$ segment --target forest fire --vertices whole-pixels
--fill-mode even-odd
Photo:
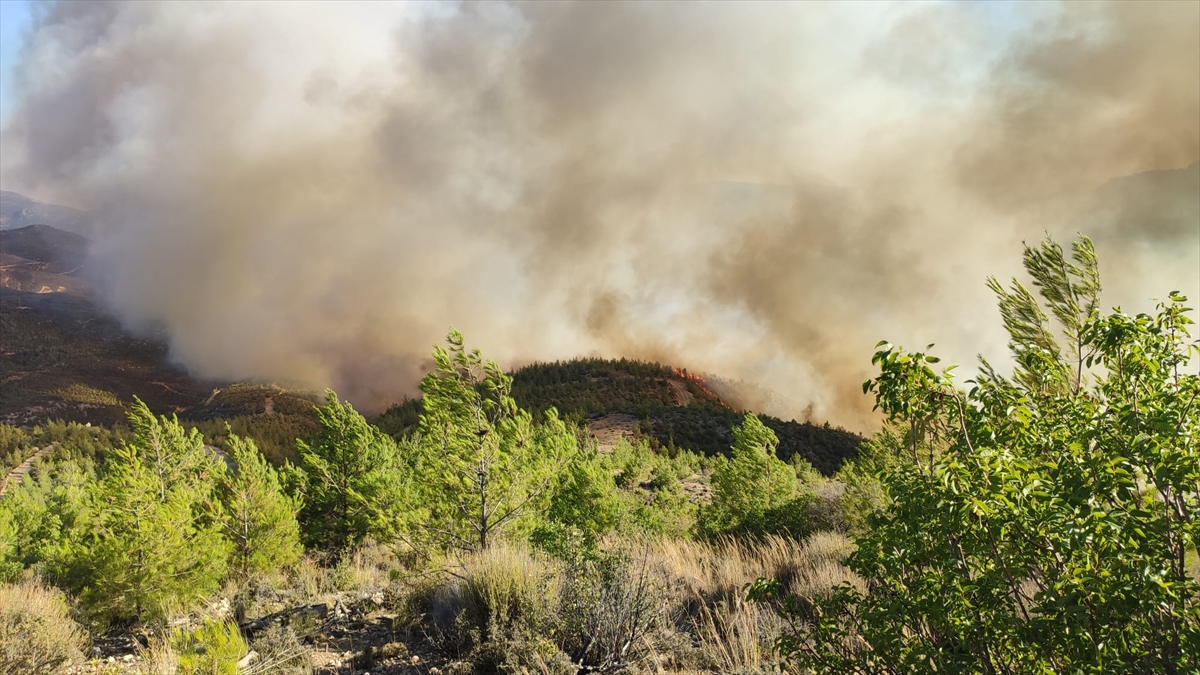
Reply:
[[[685,369],[673,368],[674,374],[687,382],[691,383],[701,391],[707,399],[712,401],[719,407],[734,410],[734,408],[725,402],[724,399],[707,386],[706,379],[702,376],[690,373]]]

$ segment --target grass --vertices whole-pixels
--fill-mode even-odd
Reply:
[[[56,390],[51,393],[64,401],[88,404],[110,406],[120,406],[120,402],[116,395],[111,392],[102,390],[80,383],[72,383],[63,388]]]
[[[556,559],[518,545],[503,545],[442,565],[435,575],[406,577],[406,589],[398,593],[398,613],[417,635],[423,635],[451,659],[459,659],[461,668],[490,672],[495,669],[555,672],[555,663],[590,661],[601,671],[626,657],[630,671],[754,673],[778,672],[781,666],[772,645],[785,626],[769,607],[745,601],[745,585],[760,577],[779,578],[790,591],[810,598],[844,581],[862,584],[841,562],[853,547],[843,535],[820,532],[801,542],[772,536],[759,542],[729,540],[710,543],[665,539],[636,543],[612,543],[609,561],[587,565]]]
[[[70,618],[68,602],[62,592],[47,586],[35,578],[26,578],[14,583],[0,586],[0,672],[45,675],[58,672],[69,662],[82,660],[81,650],[86,640],[86,633]]]

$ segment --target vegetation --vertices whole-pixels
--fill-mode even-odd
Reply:
[[[33,675],[48,675],[74,659],[78,659],[87,636],[70,616],[68,602],[61,591],[48,587],[37,581],[26,580],[16,584],[0,586],[0,671],[7,673],[27,673]]]
[[[700,528],[710,536],[721,534],[753,534],[780,533],[801,536],[808,533],[799,526],[805,510],[797,504],[797,476],[794,470],[775,456],[775,449],[778,442],[773,432],[762,424],[755,415],[747,414],[743,425],[733,429],[735,441],[730,458],[717,458],[712,475],[713,502],[701,512]]]
[[[176,608],[189,605],[215,589],[226,568],[228,544],[221,534],[219,508],[214,499],[215,478],[224,473],[224,465],[206,451],[198,432],[186,433],[177,421],[157,418],[138,400],[130,416],[135,441],[114,450],[99,479],[89,485],[90,528],[69,534],[74,582],[84,604],[99,618],[121,620],[163,617]]]
[[[1152,316],[1099,311],[1100,280],[1090,243],[1082,238],[1068,254],[1048,240],[1024,253],[1034,289],[992,281],[1016,366],[1009,378],[985,361],[963,388],[927,349],[913,353],[882,342],[873,358],[880,374],[865,384],[888,422],[867,442],[841,431],[733,411],[698,378],[653,364],[599,360],[537,365],[508,376],[452,329],[421,386],[424,398],[398,406],[372,423],[332,391],[319,406],[307,396],[260,385],[228,386],[176,416],[157,416],[138,398],[125,411],[128,429],[56,422],[34,427],[0,427],[0,454],[11,467],[39,454],[0,499],[0,650],[7,670],[55,672],[80,656],[83,633],[74,621],[149,636],[137,661],[149,672],[309,672],[313,645],[325,645],[328,668],[436,667],[443,672],[1034,673],[1057,672],[1195,673],[1200,652],[1200,454],[1200,377],[1189,369],[1200,348],[1188,334],[1185,299],[1173,293]],[[587,416],[617,412],[631,429],[602,446],[585,428]]]
[[[253,441],[231,435],[228,449],[233,466],[218,484],[218,493],[224,509],[223,530],[231,545],[230,564],[233,573],[241,577],[260,575],[297,562],[302,554],[299,529],[296,514],[299,510],[299,499],[284,494],[276,473],[259,452]]]
[[[393,520],[401,511],[405,496],[404,485],[408,469],[402,461],[395,441],[372,426],[349,403],[341,402],[332,391],[327,394],[326,405],[318,411],[319,431],[311,442],[300,441],[298,445],[299,465],[288,472],[292,490],[304,502],[299,514],[306,546],[320,550],[336,558],[371,535],[386,538],[395,532],[396,524]]]
[[[779,608],[795,629],[778,644],[802,671],[874,673],[1196,672],[1200,665],[1200,582],[1188,575],[1185,559],[1200,543],[1200,447],[1199,378],[1185,368],[1200,349],[1188,336],[1185,298],[1173,293],[1154,315],[1098,312],[1100,285],[1090,241],[1078,240],[1069,259],[1052,240],[1025,250],[1024,263],[1049,313],[1015,279],[1009,290],[992,280],[1017,366],[1009,379],[985,362],[967,391],[955,386],[949,368],[937,373],[935,356],[882,343],[873,360],[881,374],[865,384],[896,430],[893,449],[907,459],[883,477],[888,503],[870,519],[848,566],[866,582],[865,589],[845,584],[812,603],[783,598]],[[757,597],[769,597],[774,585],[763,580],[754,588]],[[1061,347],[1049,317],[1053,316],[1066,337]]]
[[[518,406],[535,414],[554,407],[563,419],[579,421],[611,414],[630,415],[643,421],[641,432],[656,447],[671,455],[682,448],[709,456],[727,453],[732,442],[731,429],[743,423],[744,413],[735,410],[704,384],[704,379],[662,365],[631,360],[580,359],[571,361],[529,365],[512,373],[511,395]],[[847,460],[855,457],[864,438],[840,428],[783,420],[760,414],[758,419],[777,435],[777,456],[787,463],[799,455],[825,475],[833,475]],[[390,408],[374,420],[375,424],[394,437],[401,437],[417,429],[424,401],[412,398]]]
[[[484,550],[508,530],[531,530],[531,518],[548,506],[554,483],[577,449],[577,436],[551,407],[540,424],[535,424],[530,413],[520,410],[510,395],[511,379],[492,361],[484,359],[478,350],[467,352],[461,334],[452,330],[447,338],[449,348],[436,347],[434,352],[435,370],[423,379],[424,407],[418,433],[422,454],[426,457],[419,469],[420,477],[429,492],[427,530],[441,545],[466,550]]]
[[[238,675],[238,663],[248,650],[246,642],[236,626],[224,621],[206,620],[195,629],[177,629],[172,633],[171,645],[177,656],[177,675]]]

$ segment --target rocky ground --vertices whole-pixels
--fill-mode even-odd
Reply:
[[[333,602],[300,606],[243,623],[240,628],[251,638],[251,651],[242,662],[244,672],[274,672],[269,668],[263,668],[262,658],[254,648],[253,636],[273,623],[287,625],[297,633],[306,649],[315,675],[440,675],[446,670],[447,660],[424,641],[396,628],[393,615],[383,610],[380,595],[336,598]],[[89,661],[70,665],[64,672],[68,675],[141,675],[155,672],[155,657],[145,637],[118,632],[96,637],[93,641]]]

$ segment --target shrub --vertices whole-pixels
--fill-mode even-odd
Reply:
[[[244,639],[235,625],[229,622],[206,619],[201,626],[191,630],[177,629],[172,633],[170,643],[177,655],[178,663],[177,675],[237,675],[239,662],[247,653],[248,649]]]
[[[517,633],[537,634],[550,624],[557,599],[554,584],[555,571],[548,561],[536,559],[525,550],[497,544],[485,552],[475,555],[465,563],[462,582],[458,587],[458,600],[462,603],[459,617],[470,629],[479,631],[482,641],[501,639]]]
[[[563,573],[559,622],[560,643],[575,665],[586,672],[603,673],[618,672],[644,660],[654,651],[653,636],[664,620],[667,602],[663,587],[645,554],[635,557],[626,551],[577,556],[568,561]]]
[[[116,395],[111,392],[97,389],[80,383],[74,383],[51,393],[64,401],[107,406],[119,406],[120,402]]]
[[[243,672],[243,675],[308,675],[313,669],[308,651],[291,628],[276,623],[255,635],[251,645],[253,649],[258,655]]]
[[[66,599],[60,591],[47,587],[37,580],[27,579],[14,584],[0,585],[0,673],[28,673],[35,675],[55,673],[72,660],[81,658],[80,650],[85,640],[85,633],[70,617]]]
[[[1200,542],[1200,413],[1200,379],[1187,364],[1200,351],[1187,332],[1186,299],[1173,292],[1154,315],[1100,314],[1097,266],[1090,240],[1080,238],[1069,261],[1053,240],[1025,250],[1025,266],[1040,290],[1046,308],[1018,281],[1008,291],[992,280],[1017,367],[1011,377],[1001,376],[985,361],[968,391],[955,386],[948,369],[935,373],[936,357],[881,343],[873,359],[881,373],[864,385],[898,429],[905,461],[882,478],[890,500],[870,518],[872,528],[859,538],[848,565],[866,580],[865,588],[843,585],[811,600],[784,597],[781,612],[795,627],[779,644],[801,670],[818,672],[1011,673],[1077,672],[1178,673],[1200,671],[1200,585],[1186,571],[1187,554]],[[1065,330],[1066,348],[1060,347],[1047,313]],[[754,595],[768,598],[773,585],[755,584]]]

